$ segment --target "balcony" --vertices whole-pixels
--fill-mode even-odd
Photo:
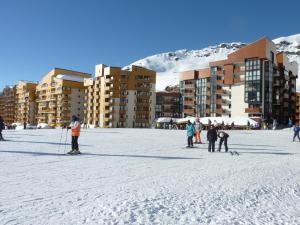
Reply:
[[[223,109],[221,108],[217,108],[219,109],[216,109],[216,113],[219,114],[225,114],[227,112]]]
[[[223,80],[218,80],[216,81],[217,85],[223,85],[224,84]]]
[[[224,99],[222,99],[222,105],[229,105],[231,103],[230,100]]]
[[[184,103],[184,105],[195,105],[195,102],[190,100],[185,100]]]
[[[262,109],[259,107],[250,107],[245,109],[245,113],[252,114],[261,114],[262,113]]]
[[[68,95],[69,94],[71,94],[71,90],[62,90],[60,93]]]
[[[150,86],[140,86],[136,88],[138,92],[139,91],[144,91],[148,92],[152,89],[151,88]]]
[[[281,85],[279,81],[276,81],[272,84],[275,86],[281,86]]]
[[[239,77],[240,78],[234,78],[234,83],[243,83],[244,81],[244,79],[243,79]]]
[[[223,89],[217,89],[216,92],[216,94],[221,95],[229,95],[230,93],[230,92]]]
[[[183,94],[184,96],[189,97],[195,97],[195,94],[193,93],[187,92]]]
[[[195,89],[195,85],[193,84],[185,84],[184,87],[186,89]]]
[[[190,115],[194,115],[195,113],[194,109],[183,109],[184,113]]]
[[[168,105],[175,104],[177,103],[171,100],[164,100],[162,103]]]
[[[113,83],[113,77],[109,78],[106,78],[105,81],[107,83]]]

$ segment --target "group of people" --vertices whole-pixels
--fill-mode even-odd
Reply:
[[[215,152],[215,143],[218,139],[219,137],[220,141],[219,142],[219,146],[217,151],[220,152],[223,144],[225,148],[225,152],[228,152],[228,144],[227,144],[229,136],[226,132],[222,130],[218,131],[216,126],[212,125],[211,124],[207,132],[208,150],[210,152]],[[202,123],[200,123],[200,121],[198,117],[194,123],[192,123],[189,119],[186,127],[187,133],[187,141],[188,145],[186,146],[191,149],[194,145],[193,138],[195,138],[195,143],[198,144],[202,144],[201,137],[201,132],[204,128]]]

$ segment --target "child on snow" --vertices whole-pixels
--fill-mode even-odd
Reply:
[[[188,140],[188,146],[186,147],[193,147],[193,137],[196,131],[195,130],[195,129],[193,125],[190,121],[189,119],[186,127]]]
[[[229,136],[226,132],[222,131],[221,131],[219,132],[218,133],[218,137],[220,138],[218,152],[220,152],[222,147],[223,142],[225,147],[225,152],[228,152],[227,139],[228,141]]]
[[[72,146],[72,150],[67,154],[81,154],[80,150],[79,152],[78,139],[80,135],[80,127],[79,118],[73,115],[72,117],[72,121],[68,128],[66,129],[71,129],[72,143],[71,141]]]

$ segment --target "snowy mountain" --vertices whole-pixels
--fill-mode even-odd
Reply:
[[[208,66],[208,62],[219,60],[226,59],[227,55],[237,50],[246,45],[245,43],[237,42],[231,43],[224,43],[214,46],[210,46],[206,48],[199,50],[188,50],[184,49],[173,52],[162,53],[144,58],[133,63],[130,65],[136,65],[141,66],[157,71],[157,90],[164,90],[166,86],[170,85],[174,85],[178,84],[179,78],[179,73],[184,71],[203,68]],[[297,61],[300,66],[300,34],[291,36],[278,38],[272,41],[276,43],[278,51],[282,51],[286,52],[289,58],[294,61]],[[300,87],[298,83],[298,90],[300,90]]]

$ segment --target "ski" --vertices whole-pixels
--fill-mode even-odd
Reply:
[[[234,153],[233,151],[229,151],[229,152],[233,157]]]
[[[237,151],[233,151],[234,154],[238,156],[240,155]]]
[[[66,154],[71,155],[80,155],[82,153],[79,151],[75,151],[77,152],[69,152]]]

